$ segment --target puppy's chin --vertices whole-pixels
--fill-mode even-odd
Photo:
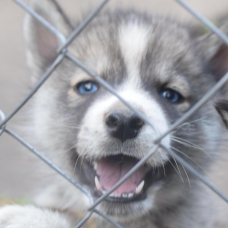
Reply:
[[[155,210],[154,205],[156,194],[162,186],[162,182],[158,182],[152,186],[148,189],[148,193],[145,198],[137,201],[134,201],[125,203],[115,202],[111,202],[106,200],[101,203],[98,207],[98,209],[114,219],[116,221],[120,223],[128,223],[132,222],[132,220],[136,221],[138,219],[144,216],[150,212],[154,210]]]

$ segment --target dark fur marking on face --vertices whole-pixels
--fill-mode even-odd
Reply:
[[[228,100],[224,99],[221,99],[216,101],[215,100],[214,105],[219,114],[221,115],[222,119],[225,124],[226,128],[228,128]]]

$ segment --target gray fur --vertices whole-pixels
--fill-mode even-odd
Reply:
[[[103,12],[94,19],[75,40],[69,48],[70,52],[119,91],[133,105],[156,122],[153,113],[158,112],[167,123],[159,123],[156,127],[160,130],[166,129],[179,118],[203,96],[219,79],[227,69],[228,57],[228,50],[217,37],[211,34],[196,36],[194,32],[194,28],[169,18],[157,16],[151,16],[131,10],[127,11],[118,10],[113,12]],[[148,127],[144,128],[137,139],[121,143],[108,136],[99,121],[104,113],[119,110],[131,115],[130,111],[104,89],[99,87],[98,92],[92,95],[82,96],[75,92],[75,86],[77,82],[91,78],[66,58],[36,95],[33,101],[32,122],[32,130],[37,144],[42,146],[50,157],[70,174],[74,173],[73,177],[91,191],[91,183],[82,182],[81,170],[87,169],[86,161],[93,161],[103,156],[122,153],[141,158],[152,148],[152,141],[155,137],[154,132]],[[188,176],[180,164],[176,165],[172,158],[168,157],[166,151],[160,150],[148,161],[148,165],[162,166],[165,162],[166,176],[147,189],[147,199],[129,204],[102,202],[98,208],[102,211],[115,219],[125,227],[183,228],[216,227],[219,223],[216,203],[197,179],[188,172]],[[165,142],[201,173],[206,174],[225,142],[223,129],[211,103],[209,102],[189,119],[187,123],[180,126]],[[56,57],[55,52],[59,41],[29,16],[26,26],[26,39],[28,43],[28,61],[33,74],[33,83],[37,81],[39,77]],[[62,211],[68,211],[72,221],[78,220],[77,216],[71,216],[75,210],[88,207],[88,203],[83,195],[56,177],[56,183],[51,184],[49,188],[36,198],[37,206],[53,208]],[[137,39],[145,42],[146,46],[134,53],[140,53],[131,60],[126,55],[129,50],[123,51],[121,44],[121,38],[120,32],[122,26],[136,26],[137,31],[147,32]],[[70,34],[70,29],[55,9],[50,0],[37,2],[33,1],[32,5],[36,11],[66,35]],[[172,104],[161,98],[160,91],[165,87],[175,89],[185,97],[184,103]],[[104,99],[104,104],[113,102],[111,106],[101,106],[105,110],[97,114],[92,114],[90,110],[97,110]],[[95,217],[96,227],[111,227],[107,222]],[[133,102],[129,95],[133,91],[145,101],[136,98]],[[158,108],[152,112],[147,105],[151,103]],[[226,95],[226,90],[218,92],[218,95]],[[224,25],[223,30],[228,34],[228,26]],[[172,165],[180,172],[181,179]],[[100,118],[91,121],[93,115]],[[187,142],[180,143],[174,137]],[[93,124],[88,126],[88,120]],[[188,178],[190,179],[191,189]]]

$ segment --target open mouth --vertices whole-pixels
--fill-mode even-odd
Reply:
[[[96,198],[104,194],[109,190],[124,176],[136,165],[139,160],[133,157],[128,156],[121,154],[101,158],[92,164],[90,163],[84,162],[83,167],[85,178],[83,177],[81,181],[87,182]],[[122,203],[142,200],[146,198],[146,190],[154,183],[164,177],[164,172],[163,167],[152,167],[146,164],[142,166],[135,172],[123,183],[108,196],[105,201],[118,202]]]

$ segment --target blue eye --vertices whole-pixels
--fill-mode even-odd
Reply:
[[[78,83],[76,87],[79,94],[83,94],[82,95],[94,93],[98,90],[98,86],[95,82],[91,81],[86,81]]]
[[[161,96],[165,99],[172,103],[178,103],[182,102],[184,98],[183,97],[181,94],[174,90],[170,89],[163,89],[165,90],[161,91]]]

